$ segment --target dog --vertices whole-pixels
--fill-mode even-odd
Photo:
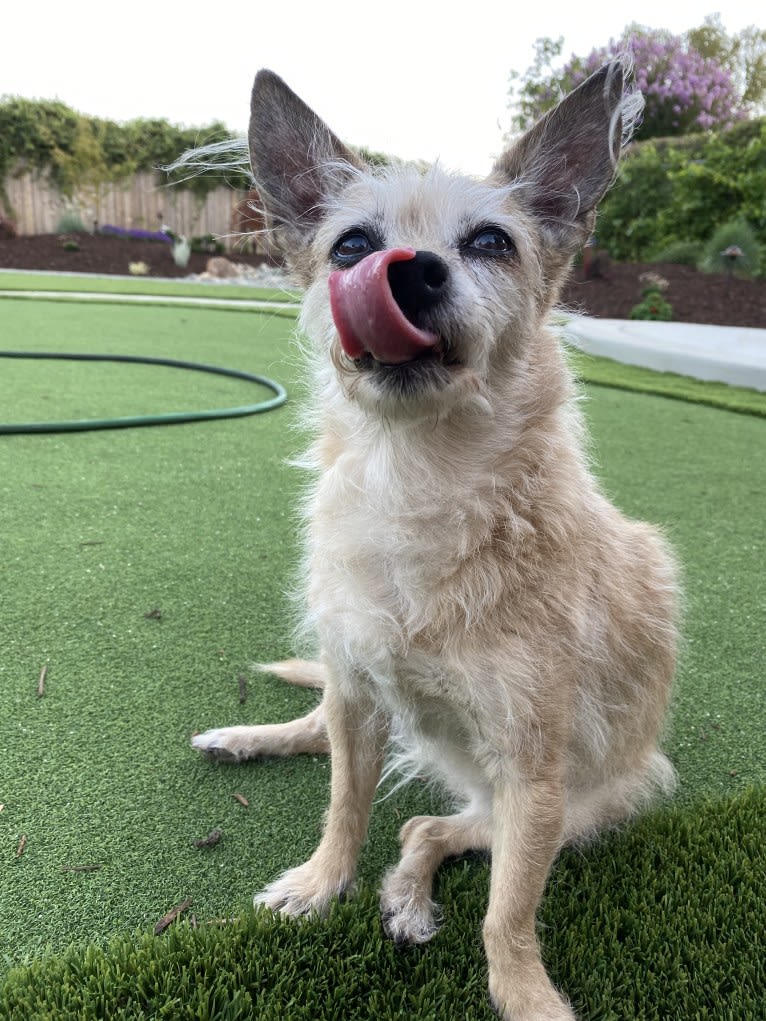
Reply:
[[[310,859],[269,884],[255,901],[292,917],[319,911],[351,888],[374,797],[388,758],[404,774],[433,776],[456,799],[454,815],[413,817],[401,829],[401,859],[383,879],[380,901],[384,929],[398,944],[423,944],[437,929],[432,880],[442,860],[475,849],[491,852],[491,881],[483,934],[492,1004],[505,1021],[571,1021],[575,1014],[544,971],[534,925],[547,877],[562,847],[627,819],[658,789],[672,789],[674,768],[658,748],[676,661],[678,588],[675,560],[656,528],[626,519],[603,495],[591,472],[577,396],[562,348],[547,324],[573,257],[592,233],[597,204],[614,178],[622,144],[640,112],[641,96],[630,92],[626,63],[619,58],[598,70],[503,153],[485,181],[402,163],[372,170],[274,72],[260,71],[255,79],[249,135],[251,165],[271,244],[305,288],[300,325],[309,342],[315,437],[308,459],[314,472],[305,501],[305,595],[307,627],[319,637],[320,659],[271,665],[285,680],[323,687],[322,702],[304,718],[283,724],[211,730],[192,739],[200,753],[223,760],[330,751],[332,792],[321,841]]]

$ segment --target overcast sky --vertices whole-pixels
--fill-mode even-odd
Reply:
[[[135,0],[118,5],[79,0],[3,0],[0,94],[37,98],[57,98],[81,112],[122,121],[140,117],[159,117],[191,127],[222,120],[234,133],[246,132],[251,82],[256,69],[268,66],[278,73],[347,141],[408,158],[441,159],[448,169],[486,173],[509,125],[507,97],[509,71],[525,72],[532,60],[537,37],[565,37],[564,56],[606,44],[632,22],[679,32],[698,25],[718,7],[690,0],[643,0],[639,3],[563,0],[486,2],[482,0],[261,0],[222,2]],[[766,21],[764,0],[727,0],[721,19],[729,33]]]

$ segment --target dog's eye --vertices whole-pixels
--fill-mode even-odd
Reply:
[[[480,253],[497,254],[507,253],[514,251],[514,245],[510,237],[501,229],[493,227],[484,227],[471,237],[467,242],[466,247]]]
[[[373,246],[368,236],[362,230],[354,230],[342,236],[334,245],[332,252],[333,259],[340,264],[346,264],[358,261],[373,251]]]

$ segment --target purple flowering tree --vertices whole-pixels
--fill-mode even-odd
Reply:
[[[686,40],[665,30],[653,30],[634,26],[627,29],[621,38],[593,51],[584,58],[573,55],[561,72],[535,78],[535,70],[540,70],[541,60],[512,91],[518,113],[514,120],[515,126],[524,127],[551,106],[565,93],[578,85],[604,62],[620,52],[630,53],[634,63],[636,87],[644,94],[646,101],[643,122],[637,133],[639,138],[662,137],[726,127],[745,116],[742,99],[731,73],[712,57],[705,57]],[[551,51],[560,53],[563,39],[550,46],[551,40],[538,40],[538,51],[547,43],[546,57],[550,66]]]

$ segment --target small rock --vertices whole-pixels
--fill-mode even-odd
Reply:
[[[211,277],[217,279],[232,279],[239,275],[237,266],[224,256],[215,256],[208,259],[206,266],[206,273]]]

